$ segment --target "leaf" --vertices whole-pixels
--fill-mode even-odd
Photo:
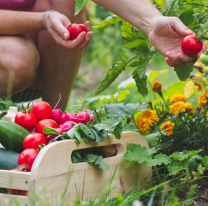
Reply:
[[[124,124],[123,132],[130,132],[128,131],[140,133],[139,129],[133,124]]]
[[[103,157],[102,156],[98,156],[94,163],[94,164],[99,165],[99,168],[102,169],[107,169],[107,170],[111,168],[103,161]]]
[[[196,169],[197,164],[197,160],[201,160],[203,158],[199,155],[194,155],[196,156],[191,157],[188,162],[188,167],[189,173],[193,173],[191,172]]]
[[[43,130],[44,133],[48,135],[57,135],[55,136],[59,135],[59,132],[54,129],[49,127],[45,127]]]
[[[155,155],[153,159],[148,159],[146,162],[147,166],[150,167],[163,164],[167,165],[171,163],[171,161],[170,157],[166,156],[168,155],[162,154],[158,154],[156,155]]]
[[[184,65],[177,65],[174,69],[176,72],[178,76],[181,81],[184,81],[189,78],[190,74],[193,70],[193,67],[194,63],[188,63]]]
[[[116,15],[112,15],[108,17],[99,24],[100,25],[93,26],[93,28],[100,28],[110,25],[114,24],[118,22],[122,21],[124,20]]]
[[[121,34],[125,41],[127,42],[131,42],[135,40],[135,33],[133,32],[133,28],[131,24],[125,21],[123,21],[121,27]]]
[[[129,63],[129,67],[136,67],[138,65],[139,61],[134,61],[133,63],[132,61],[130,65]],[[126,81],[125,79],[124,81]],[[129,77],[129,79],[130,79],[130,78]]]
[[[201,161],[202,161],[203,164],[206,168],[208,171],[208,156],[204,156]]]
[[[178,0],[167,0],[165,5],[162,10],[162,14],[165,16],[176,16],[175,13],[176,15],[175,10],[177,9],[179,2]]]
[[[122,122],[117,122],[119,123],[114,123],[116,124],[112,125],[109,131],[109,133],[113,134],[116,138],[116,139],[120,139],[121,138],[121,134],[123,131],[124,126],[123,126]]]
[[[161,137],[162,133],[160,131],[158,132],[152,133],[144,137],[151,148],[153,145],[156,145],[158,141],[159,137]]]
[[[131,103],[127,104],[121,103],[110,103],[105,105],[105,109],[108,116],[109,117],[111,118],[116,117],[121,118],[125,118],[126,115],[131,116],[133,112],[140,111],[142,111],[150,109],[150,107],[148,103]]]
[[[142,75],[142,77],[139,76],[138,73],[139,70],[137,69],[136,68],[132,74],[134,79],[136,83],[137,88],[140,94],[142,94],[143,98],[144,97],[148,94],[147,83],[147,77],[146,75]]]
[[[194,94],[195,90],[195,85],[192,81],[188,81],[184,87],[183,86],[184,94],[187,98],[188,98]]]
[[[105,78],[102,82],[100,86],[97,90],[95,94],[96,95],[100,94],[103,91],[111,85],[119,75],[122,71],[124,71],[126,66],[126,62],[122,61],[118,62],[117,62],[113,64],[111,69],[108,72]]]
[[[67,132],[66,131],[67,136],[71,139],[75,139],[75,140],[79,145],[81,142],[81,134],[79,130],[79,125],[78,124],[76,125],[71,129]]]
[[[88,1],[89,0],[76,0],[75,11],[75,15],[77,15],[84,7]]]
[[[138,163],[142,163],[148,161],[152,159],[152,155],[158,151],[154,148],[150,149],[148,149],[145,147],[140,147],[142,146],[138,144],[138,145],[133,143],[129,143],[127,147],[127,151],[124,156],[123,158],[127,160],[133,161],[137,161]]]
[[[104,124],[98,124],[94,125],[92,129],[91,129],[95,135],[95,142],[103,142],[106,138],[108,136],[108,132],[107,132]]]
[[[122,46],[125,48],[129,49],[137,47],[142,44],[146,43],[145,39],[141,37],[138,38],[138,39],[128,43]]]
[[[84,154],[82,159],[85,163],[86,162],[92,163],[96,161],[97,157],[97,155],[93,154]]]
[[[115,96],[114,97],[116,96],[116,100],[119,102],[125,100],[127,95],[131,93],[130,92],[129,90],[122,90],[120,91],[119,91],[118,95],[113,95]]]
[[[199,149],[201,150],[196,150],[188,151],[184,150],[183,152],[177,152],[170,155],[171,158],[177,159],[181,161],[185,160],[194,156],[199,153],[203,151],[203,149]]]
[[[194,15],[193,17],[194,13],[193,8],[191,5],[189,6],[180,13],[179,17],[183,23],[187,26],[188,26],[193,23],[194,19]]]
[[[185,169],[184,162],[183,161],[173,160],[170,165],[169,164],[167,168],[169,172],[169,175],[175,175],[180,171],[184,169]]]

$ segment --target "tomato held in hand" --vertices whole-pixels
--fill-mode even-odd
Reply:
[[[32,113],[36,116],[38,121],[45,119],[50,119],[52,116],[52,109],[50,105],[48,103],[44,101],[36,101],[36,103],[35,101],[31,107],[34,106],[33,111],[32,109]]]
[[[85,26],[86,25],[80,24],[70,24],[67,28],[70,34],[70,38],[68,39],[72,40],[76,39],[78,35],[82,32],[87,32],[87,30]]]
[[[35,160],[39,152],[37,150],[33,149],[27,149],[22,152],[20,154],[18,158],[18,165],[23,166],[25,167],[28,172],[31,171],[31,170],[33,163]]]
[[[15,123],[30,131],[34,129],[37,123],[37,119],[35,115],[33,113],[25,111],[21,110],[23,111],[18,112],[15,117]]]
[[[46,145],[47,145],[47,143],[46,139],[42,134],[36,133],[32,133],[27,136],[26,137],[23,142],[23,148],[24,150],[27,149],[31,148],[37,150],[38,146],[43,144]]]
[[[196,40],[196,35],[190,35],[186,36],[183,40],[181,44],[181,48],[184,54],[188,55],[189,56],[196,56],[201,50],[202,52],[203,43]]]
[[[36,124],[35,132],[38,133],[39,133],[45,136],[46,138],[47,136],[48,135],[44,133],[43,130],[45,127],[50,127],[55,129],[58,128],[58,125],[54,120],[50,119],[46,119],[39,121],[37,125]]]
[[[200,55],[200,60],[203,64],[207,65],[208,63],[208,53],[207,55],[203,53]]]

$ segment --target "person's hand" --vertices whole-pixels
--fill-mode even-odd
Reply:
[[[149,35],[149,39],[150,41],[157,50],[166,57],[166,62],[169,66],[174,67],[179,64],[193,63],[195,62],[202,52],[196,55],[198,56],[191,57],[184,54],[181,49],[181,43],[183,39],[185,36],[193,34],[193,31],[192,31],[185,26],[179,18],[175,17],[169,17],[159,16],[154,22],[153,28],[150,32]]]
[[[79,51],[86,47],[90,41],[93,33],[90,30],[90,23],[88,20],[85,24],[86,29],[87,27],[87,33],[85,32],[81,32],[75,40],[69,40],[70,34],[67,28],[71,23],[68,18],[64,15],[58,12],[47,12],[44,17],[44,24],[46,27],[48,31],[57,44],[70,49],[73,50]]]

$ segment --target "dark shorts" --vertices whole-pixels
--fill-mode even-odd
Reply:
[[[13,95],[11,99],[14,103],[18,103],[30,101],[37,99],[41,97],[42,97],[42,91],[40,90],[35,90],[28,89],[24,90],[20,92]]]

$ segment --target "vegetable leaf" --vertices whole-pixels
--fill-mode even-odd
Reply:
[[[103,161],[103,157],[102,156],[98,156],[94,163],[94,164],[99,165],[99,168],[102,169],[110,169],[110,167]]]
[[[138,144],[138,145],[133,143],[129,143],[128,145],[128,149],[123,158],[127,160],[133,161],[137,161],[138,163],[142,163],[148,161],[152,159],[152,155],[158,151],[154,148],[150,149],[148,149],[145,147],[140,147],[142,146]]]
[[[141,37],[138,38],[138,39],[128,43],[122,46],[125,48],[129,49],[137,47],[142,44],[146,43],[145,39]]]
[[[208,156],[204,156],[201,161],[202,161],[203,164],[206,168],[208,171]]]
[[[146,162],[147,166],[150,167],[163,164],[167,165],[171,163],[171,161],[170,157],[166,156],[168,155],[162,154],[158,154],[156,155],[155,155],[153,159],[148,159]]]
[[[115,62],[112,66],[112,67],[108,72],[105,78],[102,82],[98,89],[97,90],[95,94],[96,95],[100,94],[103,91],[111,85],[120,74],[123,70],[124,72],[127,63],[125,61],[121,61],[119,62]]]
[[[187,26],[193,23],[194,19],[194,15],[193,17],[194,13],[193,8],[190,4],[190,6],[183,10],[180,15],[179,17],[183,23]]]
[[[49,127],[45,127],[43,130],[44,133],[48,135],[57,135],[55,136],[59,135],[59,132],[54,129]]]
[[[103,142],[106,138],[108,135],[108,133],[104,124],[98,124],[94,125],[92,129],[91,129],[95,135],[95,141],[98,142]]]
[[[156,145],[158,141],[159,137],[161,137],[163,134],[163,132],[161,131],[157,132],[156,132],[148,135],[144,137],[151,148],[153,145]]]
[[[111,118],[116,117],[121,118],[125,118],[126,115],[130,116],[134,113],[132,112],[141,111],[142,111],[150,109],[150,107],[148,103],[131,103],[127,104],[121,103],[110,103],[105,105],[106,112],[108,116],[109,117]]]
[[[170,165],[169,164],[167,168],[169,172],[169,175],[175,175],[180,171],[184,169],[185,169],[184,162],[185,161],[181,161],[176,160],[172,161]]]
[[[124,124],[123,132],[127,132],[128,130],[128,132],[130,131],[133,132],[131,131],[136,132],[140,133],[139,129],[133,124]]]
[[[178,76],[181,81],[184,81],[189,78],[190,73],[193,71],[193,65],[195,64],[191,63],[188,63],[184,65],[177,65],[174,70],[175,70]]]
[[[195,171],[197,164],[197,160],[201,160],[203,158],[199,155],[194,155],[196,156],[191,157],[188,162],[188,169],[190,174],[194,169]]]
[[[88,1],[89,0],[76,0],[75,11],[75,15],[77,15],[84,7]]]
[[[114,24],[118,22],[123,21],[123,19],[122,19],[116,15],[112,15],[108,17],[104,20],[98,25],[97,26],[93,26],[93,28],[99,28]]]
[[[177,8],[179,3],[179,0],[167,0],[165,5],[162,10],[162,14],[165,16],[177,16],[175,11],[176,11]]]

